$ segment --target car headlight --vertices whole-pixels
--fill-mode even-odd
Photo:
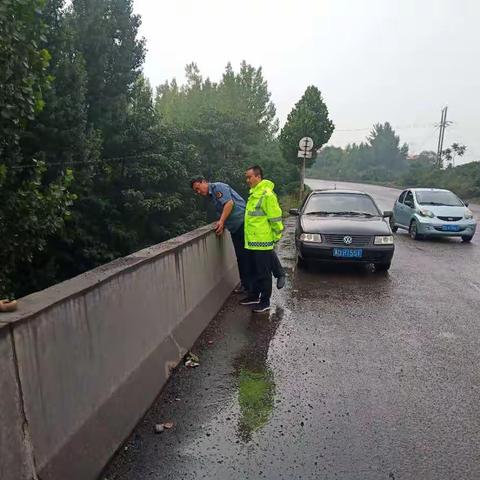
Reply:
[[[470,220],[474,218],[473,213],[469,210],[467,210],[464,216],[466,218],[464,219]]]
[[[394,237],[392,236],[376,236],[375,239],[374,244],[377,245],[392,245],[394,242]]]
[[[300,235],[300,240],[306,242],[318,243],[322,243],[322,238],[320,234],[318,234],[304,233]]]
[[[433,218],[435,217],[434,213],[430,211],[425,209],[422,209],[418,212],[421,216],[426,217]]]

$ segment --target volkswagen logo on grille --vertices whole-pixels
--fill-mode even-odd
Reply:
[[[350,236],[344,236],[343,240],[346,245],[351,245],[353,241],[352,237]]]

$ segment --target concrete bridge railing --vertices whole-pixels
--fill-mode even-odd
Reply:
[[[23,298],[17,312],[0,316],[0,480],[19,480],[37,478],[44,480],[88,480],[96,478],[111,456],[126,438],[160,392],[170,373],[221,307],[238,280],[234,251],[228,238],[218,239],[208,226],[120,259],[50,288]]]

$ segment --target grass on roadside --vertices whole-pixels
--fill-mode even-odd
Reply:
[[[294,192],[289,194],[283,195],[279,198],[280,205],[282,209],[283,216],[285,217],[289,216],[289,210],[292,208],[299,208],[302,203],[299,198],[299,191]],[[304,199],[310,192],[312,190],[307,186],[305,186],[305,190],[302,198]]]

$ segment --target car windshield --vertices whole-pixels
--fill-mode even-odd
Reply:
[[[459,198],[456,195],[449,191],[416,191],[417,202],[421,205],[456,206],[463,206],[463,204]]]
[[[311,196],[306,205],[303,213],[310,215],[318,214],[319,215],[334,215],[357,216],[363,215],[366,216],[379,216],[380,212],[373,201],[369,196],[362,194],[338,193],[324,193]]]

